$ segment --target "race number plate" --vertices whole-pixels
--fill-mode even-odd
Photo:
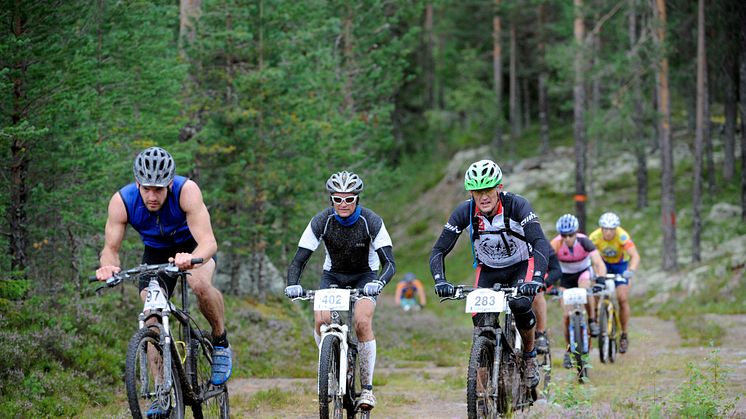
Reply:
[[[350,289],[336,289],[325,289],[316,291],[314,298],[314,311],[348,311],[350,303]]]
[[[159,285],[157,280],[151,279],[147,289],[147,295],[145,300],[144,309],[145,311],[149,310],[164,309],[169,306],[166,298],[162,290]]]
[[[502,291],[496,291],[486,288],[485,288],[472,291],[467,295],[465,312],[470,313],[502,312],[505,311],[505,293]]]
[[[606,290],[610,292],[614,292],[615,290],[615,280],[613,279],[607,279],[605,280]]]
[[[562,298],[565,305],[583,304],[587,304],[587,290],[584,288],[571,288],[563,291]]]

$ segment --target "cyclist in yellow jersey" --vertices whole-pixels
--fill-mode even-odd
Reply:
[[[630,308],[628,300],[628,294],[631,280],[639,266],[640,258],[635,245],[627,231],[620,227],[620,219],[615,213],[607,212],[602,215],[599,220],[599,228],[592,232],[589,237],[599,251],[609,273],[620,274],[621,278],[615,281],[616,285],[616,293],[620,308],[620,317],[622,329],[622,334],[620,340],[620,353],[625,353],[628,348],[627,326],[630,315]]]

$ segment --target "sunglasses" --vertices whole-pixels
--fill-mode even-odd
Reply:
[[[345,197],[336,196],[332,195],[331,199],[334,204],[342,204],[343,202],[349,205],[355,203],[357,200],[358,196],[356,195]]]
[[[561,237],[566,238],[572,237],[575,236],[576,233],[572,233],[570,234],[561,234]]]

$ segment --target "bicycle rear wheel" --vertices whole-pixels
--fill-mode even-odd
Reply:
[[[598,323],[601,329],[598,338],[598,342],[600,361],[605,364],[609,359],[610,347],[610,332],[609,309],[608,305],[609,301],[605,299],[601,299],[599,302],[598,313]]]
[[[493,396],[496,392],[494,386],[496,382],[493,378],[494,371],[495,341],[485,336],[475,336],[469,362],[467,381],[467,410],[469,419],[494,417],[496,413],[496,401]]]
[[[327,419],[331,417],[335,419],[342,419],[344,410],[343,401],[342,397],[337,395],[340,385],[339,379],[340,353],[340,341],[337,336],[327,335],[323,340],[319,359],[318,378],[318,394],[320,419]]]
[[[193,338],[190,343],[187,356],[187,369],[190,379],[192,388],[197,398],[192,405],[192,411],[195,419],[210,418],[216,418],[225,419],[229,418],[230,411],[228,390],[226,385],[215,386],[210,382],[212,371],[212,347],[209,341],[204,338]]]
[[[174,367],[164,368],[163,350],[159,344],[160,334],[152,329],[142,328],[135,333],[129,343],[125,368],[125,381],[129,406],[133,418],[138,419],[145,417],[150,407],[157,407],[167,412],[169,418],[180,419],[184,418],[185,405],[181,387],[181,381]],[[168,377],[172,384],[169,389],[164,388]]]

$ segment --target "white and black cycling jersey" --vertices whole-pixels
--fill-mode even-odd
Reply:
[[[488,267],[499,269],[510,267],[534,257],[534,275],[543,277],[546,270],[551,249],[541,229],[538,217],[527,200],[521,196],[510,193],[500,193],[500,206],[496,214],[491,217],[481,214],[472,200],[463,201],[452,213],[439,238],[434,245],[430,260],[431,273],[436,280],[445,277],[444,258],[452,249],[461,233],[466,229],[470,233],[476,258],[479,263]]]
[[[323,269],[327,271],[342,273],[359,273],[369,271],[378,271],[380,264],[380,259],[376,251],[387,246],[392,247],[392,242],[381,217],[374,212],[363,207],[358,220],[352,226],[344,226],[335,218],[333,207],[328,207],[312,218],[301,237],[298,246],[314,252],[323,241],[326,253]]]

